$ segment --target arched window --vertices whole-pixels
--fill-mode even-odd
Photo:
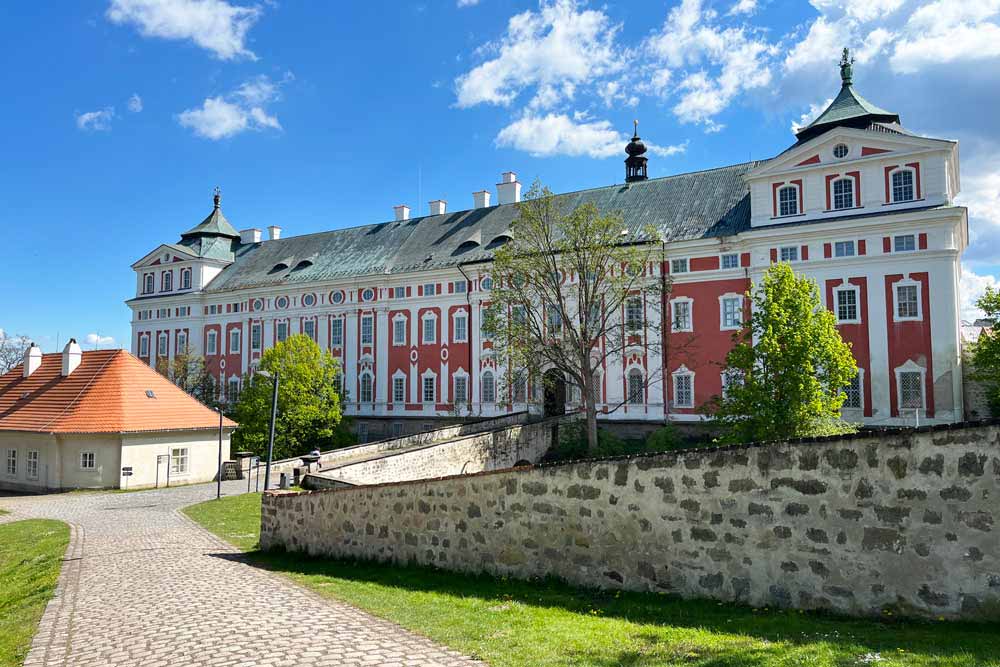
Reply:
[[[642,372],[639,368],[634,368],[628,372],[628,404],[640,404],[644,403],[644,377]]]
[[[854,208],[854,181],[850,178],[842,178],[834,181],[832,185],[833,199],[833,208],[836,210]]]
[[[373,398],[372,375],[369,373],[362,373],[360,380],[360,400],[364,403],[369,403],[373,402]]]
[[[181,277],[181,289],[191,289],[191,268],[181,269],[180,279]]]
[[[168,291],[172,291],[172,278],[173,274],[172,271],[167,271],[162,274],[161,285],[161,291],[167,292]]]
[[[901,202],[912,201],[915,199],[914,178],[913,170],[905,169],[892,172],[891,179],[891,184],[892,202]]]
[[[794,186],[790,185],[780,188],[778,193],[779,207],[779,216],[797,215],[799,213],[798,206],[798,188]]]
[[[482,402],[487,403],[495,403],[495,381],[493,373],[490,371],[486,371],[482,377]]]

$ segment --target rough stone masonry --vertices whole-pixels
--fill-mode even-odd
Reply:
[[[264,495],[261,546],[319,555],[421,563],[459,571],[491,573],[526,578],[552,575],[580,585],[648,591],[786,607],[821,608],[857,615],[877,614],[887,609],[911,616],[1000,619],[1000,526],[996,523],[1000,493],[1000,421],[874,435],[678,452],[630,458],[589,461],[437,479],[307,493]]]

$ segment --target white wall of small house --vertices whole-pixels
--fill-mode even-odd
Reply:
[[[40,491],[58,484],[60,470],[58,456],[58,446],[54,437],[48,434],[13,431],[0,431],[0,489],[24,491]],[[38,452],[37,474],[29,476],[28,461],[28,452]],[[8,453],[12,449],[16,454],[14,474],[10,474],[7,469]]]
[[[168,468],[171,464],[171,456],[174,449],[188,449],[188,471],[181,473],[170,472],[170,485],[177,485],[213,481],[216,477],[218,462],[218,430],[206,430],[135,434],[122,435],[121,443],[121,466],[132,468],[133,475],[126,480],[128,488],[152,487],[158,483],[161,487],[166,484]],[[230,458],[230,429],[226,428],[223,435],[222,456],[224,461]],[[122,487],[127,485],[119,467],[116,483]],[[157,456],[167,456],[160,464],[157,477]]]

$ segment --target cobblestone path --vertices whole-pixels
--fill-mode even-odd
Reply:
[[[197,666],[217,667],[342,666],[452,666],[481,664],[350,606],[322,598],[282,577],[247,565],[238,558],[238,552],[178,513],[180,508],[215,496],[214,484],[123,494],[95,493],[0,498],[0,507],[12,512],[2,522],[27,518],[56,518],[71,524],[71,539],[55,595],[47,607],[24,667],[174,667]],[[245,489],[245,482],[225,482],[223,492],[238,493]]]

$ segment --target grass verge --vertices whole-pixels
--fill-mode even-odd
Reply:
[[[856,665],[939,667],[1000,667],[999,625],[842,619],[818,614],[761,609],[708,601],[689,601],[661,595],[579,589],[556,581],[519,581],[457,574],[432,568],[310,558],[294,554],[254,551],[259,533],[260,495],[255,493],[202,503],[184,510],[195,521],[245,551],[250,563],[284,574],[324,596],[347,602],[498,667],[649,667],[671,665],[695,667],[846,667]]]
[[[58,521],[32,519],[0,525],[0,667],[19,667],[30,649],[31,641],[46,604],[54,592],[70,533],[68,525]]]

